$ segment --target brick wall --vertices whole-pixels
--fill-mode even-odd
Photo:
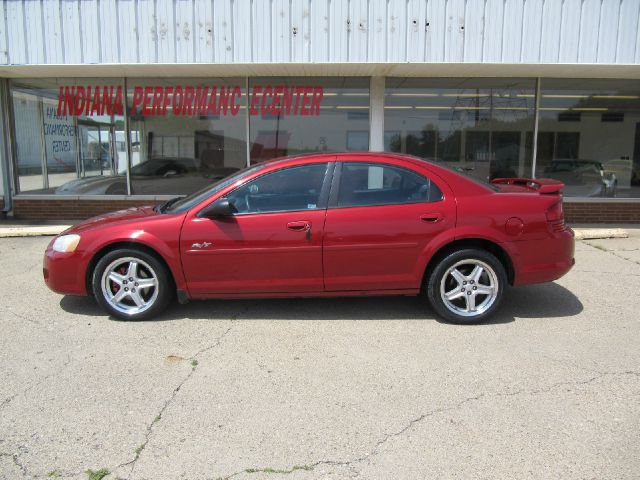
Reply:
[[[48,199],[26,199],[14,198],[13,213],[14,217],[18,219],[49,220],[72,220],[85,219],[94,216],[112,211],[123,209],[135,206],[154,205],[163,202],[159,200],[106,200]]]
[[[14,198],[14,216],[19,219],[50,220],[72,220],[83,219],[111,211],[137,206],[158,204],[163,200],[81,199],[26,199]],[[640,223],[640,202],[631,203],[617,202],[564,202],[565,216],[567,223],[606,223],[611,224]]]
[[[583,223],[629,224],[635,224],[640,223],[640,202],[629,203],[619,202],[603,202],[599,203],[593,202],[564,202],[564,209],[566,222],[570,224]]]

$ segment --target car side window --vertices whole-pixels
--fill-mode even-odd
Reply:
[[[287,168],[269,173],[259,177],[239,187],[226,196],[228,200],[238,214],[266,213],[275,212],[310,210],[322,208],[319,204],[321,191],[327,169],[328,163],[318,163]]]
[[[440,201],[443,197],[441,190],[429,179],[406,169],[385,164],[353,162],[354,163],[344,162],[342,166],[337,204],[339,207],[362,206],[430,202]]]

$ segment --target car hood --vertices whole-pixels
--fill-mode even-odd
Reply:
[[[112,185],[125,182],[126,178],[119,176],[93,176],[72,180],[65,183],[56,189],[56,194],[104,194],[108,188]]]
[[[116,211],[90,218],[68,229],[64,233],[80,233],[84,231],[109,225],[119,225],[127,223],[138,222],[161,215],[154,210],[153,206],[147,206],[143,207],[134,207],[124,210]]]

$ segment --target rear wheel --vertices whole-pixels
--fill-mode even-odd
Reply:
[[[429,276],[426,287],[428,298],[433,307],[439,315],[450,322],[467,324],[480,322],[491,316],[498,309],[508,282],[504,266],[494,255],[483,250],[473,249],[464,249],[452,252],[439,261]]]
[[[123,320],[140,320],[152,318],[164,310],[173,297],[173,291],[171,278],[165,266],[153,256],[140,250],[132,249],[119,249],[108,253],[98,261],[93,273],[92,286],[95,297],[100,305],[112,315]]]

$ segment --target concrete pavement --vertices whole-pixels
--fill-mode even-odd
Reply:
[[[47,290],[41,278],[41,255],[50,238],[0,238],[1,292],[0,331],[0,478],[88,478],[87,470],[108,469],[107,479],[338,479],[497,478],[636,479],[640,468],[640,330],[637,301],[640,284],[640,232],[632,229],[629,238],[577,242],[577,267],[556,283],[511,289],[502,310],[492,323],[469,327],[440,323],[420,299],[404,298],[195,302],[175,307],[157,321],[130,323],[110,319],[88,298],[61,297]]]

